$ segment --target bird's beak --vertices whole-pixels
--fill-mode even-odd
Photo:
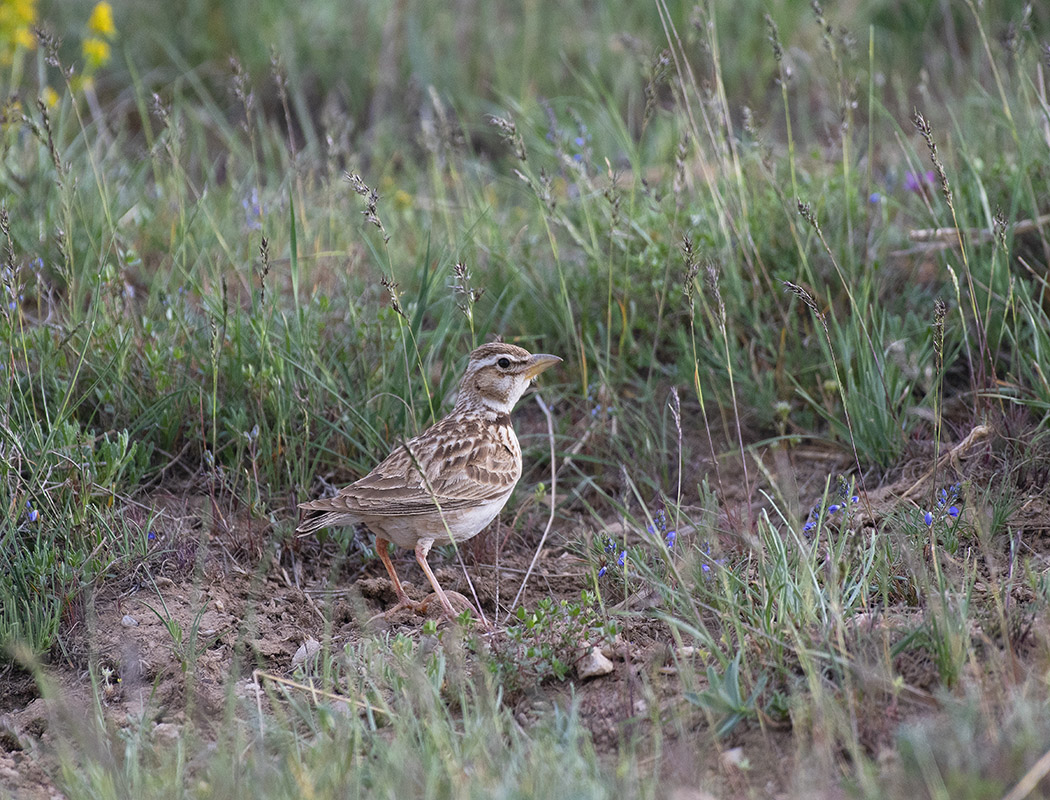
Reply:
[[[562,359],[556,356],[547,354],[534,354],[525,372],[527,379],[531,380],[550,367],[562,361]]]

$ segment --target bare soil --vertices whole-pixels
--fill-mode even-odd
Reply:
[[[190,721],[221,720],[231,694],[254,698],[253,670],[290,677],[295,653],[310,638],[337,648],[386,628],[417,636],[425,621],[410,610],[372,619],[394,603],[394,595],[380,560],[313,540],[289,540],[276,550],[266,545],[273,531],[239,513],[219,514],[208,497],[165,491],[145,501],[160,512],[153,557],[85,597],[78,614],[64,628],[61,645],[37,677],[10,665],[0,675],[0,793],[30,800],[60,796],[53,781],[57,748],[79,739],[87,715],[93,713],[92,680],[102,687],[100,711],[110,726],[137,725],[146,713],[159,736],[175,736]],[[624,617],[620,639],[605,651],[613,663],[612,673],[586,681],[570,680],[583,719],[600,753],[610,757],[627,741],[652,739],[658,727],[662,742],[660,762],[650,765],[677,798],[704,798],[691,787],[704,786],[716,796],[781,797],[805,789],[808,774],[829,774],[799,759],[799,743],[790,723],[769,719],[739,725],[726,740],[710,747],[706,717],[684,699],[685,683],[670,655],[675,643],[666,625],[642,615]],[[431,562],[444,589],[477,599],[498,628],[532,558],[550,508],[540,505],[528,510],[520,534],[492,527],[463,550],[473,589],[450,549],[432,553]],[[589,523],[558,518],[520,603],[533,608],[544,596],[575,601],[590,584],[591,569],[581,554],[581,539]],[[897,665],[910,690],[897,702],[872,690],[862,736],[876,757],[890,742],[895,725],[910,716],[931,712],[937,672],[920,651],[909,650]],[[839,450],[803,447],[765,453],[763,466],[804,513],[821,497],[827,476],[849,471],[852,456]],[[964,436],[946,449],[937,485],[995,470],[1002,437],[990,430]],[[865,513],[877,517],[929,493],[929,455],[899,469],[865,499]],[[1025,554],[1045,563],[1050,549],[1050,504],[1045,490],[1032,489],[1013,512],[1012,529],[1019,532]],[[549,680],[507,698],[523,726],[570,696],[570,683]],[[740,459],[727,458],[718,468],[724,513],[742,518],[749,514]],[[428,595],[427,583],[408,551],[399,551],[394,562],[410,596],[420,601]],[[884,631],[893,625],[892,612],[857,623],[858,640],[869,637],[875,650],[884,646]],[[748,480],[770,487],[752,463]],[[699,459],[692,469],[711,474],[711,464]],[[644,607],[644,599],[624,598],[624,606]],[[749,547],[748,542],[723,542],[724,549]],[[750,512],[757,515],[762,504],[754,499]],[[824,785],[822,796],[837,796]],[[49,687],[44,700],[39,682]]]

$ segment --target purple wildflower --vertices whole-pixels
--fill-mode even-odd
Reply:
[[[904,186],[907,191],[915,193],[920,193],[926,190],[926,188],[933,185],[935,180],[935,174],[933,170],[929,170],[924,173],[906,172],[904,180]]]

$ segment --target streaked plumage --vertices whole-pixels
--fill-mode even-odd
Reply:
[[[536,375],[562,360],[552,355],[533,355],[521,347],[494,342],[473,350],[452,412],[429,429],[394,449],[372,472],[340,491],[335,497],[302,503],[300,509],[321,513],[303,521],[298,530],[308,533],[327,526],[363,523],[376,535],[377,549],[390,576],[399,601],[396,608],[406,605],[416,607],[404,592],[387,553],[387,541],[413,550],[447,614],[455,613],[427,563],[426,556],[433,545],[465,541],[483,530],[504,506],[521,475],[522,461],[520,446],[510,422],[510,411]]]

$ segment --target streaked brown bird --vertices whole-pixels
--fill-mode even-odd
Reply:
[[[305,512],[319,512],[301,522],[298,531],[308,533],[327,526],[364,524],[375,534],[377,551],[389,575],[398,601],[386,614],[407,606],[421,613],[427,604],[414,602],[406,595],[389,556],[388,543],[412,550],[448,617],[456,614],[427,561],[428,553],[435,544],[462,543],[479,533],[496,517],[510,496],[522,473],[522,454],[509,414],[535,377],[561,360],[558,356],[531,353],[521,347],[504,343],[489,343],[472,351],[453,411],[423,433],[403,443],[367,475],[339,491],[336,496],[299,504]]]

